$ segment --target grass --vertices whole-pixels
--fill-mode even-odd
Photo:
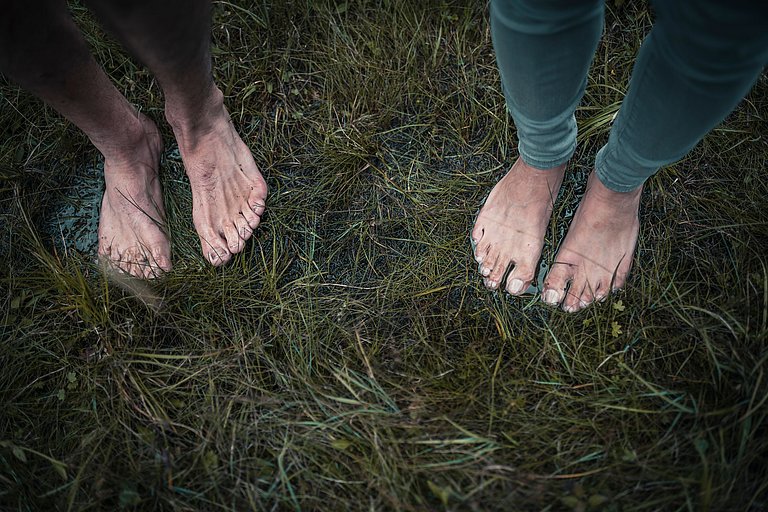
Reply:
[[[266,220],[242,255],[220,270],[204,264],[190,218],[191,197],[180,161],[169,142],[162,169],[176,267],[170,275],[141,289],[128,289],[106,279],[88,254],[50,228],[52,215],[79,187],[78,175],[100,158],[81,133],[41,103],[4,81],[0,87],[0,208],[2,276],[0,280],[0,507],[4,510],[607,510],[762,510],[768,507],[767,425],[768,211],[768,82],[765,75],[738,109],[687,157],[650,180],[643,199],[641,239],[629,287],[604,303],[572,316],[544,307],[532,298],[514,299],[484,290],[470,255],[468,231],[484,196],[515,158],[515,130],[506,116],[483,3],[468,1],[353,0],[214,4],[215,77],[225,93],[235,122],[265,172],[271,191]],[[607,27],[579,118],[582,135],[552,225],[544,260],[549,261],[627,85],[632,62],[652,19],[643,3],[609,4]],[[76,4],[72,7],[98,58],[125,96],[162,125],[166,141],[171,141],[158,85]]]

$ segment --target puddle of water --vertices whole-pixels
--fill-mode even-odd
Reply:
[[[74,250],[84,254],[96,254],[98,239],[98,222],[100,205],[104,187],[103,168],[103,162],[96,165],[86,167],[77,173],[69,187],[62,189],[59,200],[55,201],[50,216],[43,225],[43,231],[49,235],[58,249]]]

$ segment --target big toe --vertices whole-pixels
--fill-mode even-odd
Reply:
[[[202,251],[208,261],[215,266],[219,266],[228,262],[231,258],[231,254],[227,246],[227,241],[220,236],[212,233],[208,233],[204,236],[201,236],[201,245]]]
[[[145,277],[149,279],[159,277],[163,274],[169,272],[172,268],[171,261],[167,250],[163,248],[154,248],[151,252],[149,262],[146,268]]]
[[[544,288],[542,292],[542,299],[547,305],[556,306],[560,305],[565,298],[566,287],[573,277],[573,272],[572,265],[565,263],[561,263],[555,262],[544,281]]]
[[[514,269],[509,274],[506,281],[506,291],[512,295],[519,295],[525,292],[535,277],[534,267],[528,262],[522,262],[515,265]]]

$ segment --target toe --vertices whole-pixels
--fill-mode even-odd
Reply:
[[[476,223],[473,228],[471,234],[472,241],[476,245],[480,243],[484,234],[484,228],[478,223]]]
[[[132,246],[123,253],[123,260],[124,258],[127,273],[134,277],[139,277],[143,276],[143,271],[142,260],[143,258],[139,249]]]
[[[587,307],[593,303],[596,299],[596,295],[588,288],[584,290],[579,298],[579,309],[583,309]]]
[[[583,307],[581,303],[581,297],[585,289],[586,289],[584,283],[573,281],[566,292],[562,304],[563,310],[569,313],[573,313],[579,310]]]
[[[257,228],[260,223],[260,216],[253,211],[249,209],[245,209],[240,213],[245,220],[249,227],[253,230]]]
[[[111,253],[111,261],[113,266],[126,273],[130,273],[129,265],[129,261],[127,258],[127,253],[121,251],[113,246]]]
[[[482,241],[477,244],[475,251],[475,259],[478,264],[482,264],[491,258],[489,256],[489,252],[491,248],[490,244]]]
[[[226,247],[213,247],[208,249],[207,258],[210,263],[215,266],[220,266],[226,264],[231,258],[231,254]]]
[[[557,306],[564,300],[566,287],[568,283],[573,277],[572,265],[556,262],[550,270],[544,282],[544,289],[542,293],[542,300],[549,305],[553,306]]]
[[[244,242],[251,238],[253,231],[245,217],[241,215],[235,219],[235,226],[240,237]]]
[[[524,263],[515,264],[515,267],[509,274],[506,281],[506,290],[512,295],[520,295],[529,287],[535,276],[534,268]]]
[[[152,251],[152,263],[162,271],[165,272],[169,272],[172,268],[171,259],[164,249],[157,248]]]
[[[589,287],[584,293],[588,298],[592,298],[588,302],[603,302],[608,296],[611,292],[611,288],[607,283],[602,281],[598,281],[598,283],[593,287]],[[615,287],[612,291],[616,291]]]
[[[479,271],[482,276],[487,280],[493,271],[496,265],[497,257],[497,253],[491,249],[486,255],[482,262],[479,266]]]
[[[225,240],[226,238],[228,250],[233,254],[239,253],[242,249],[244,245],[244,242],[238,230],[237,226],[234,223],[224,227],[223,232]]]
[[[495,284],[493,287],[494,289],[498,287],[499,283],[501,282],[511,263],[510,258],[507,254],[501,253],[497,258],[495,262],[492,270],[487,277],[490,282]]]
[[[146,278],[155,278],[159,277],[164,273],[169,272],[172,268],[170,259],[166,253],[166,251],[160,248],[156,248],[151,251],[150,258],[147,267]]]
[[[225,264],[231,258],[231,254],[228,249],[226,240],[222,236],[208,232],[200,237],[202,252],[208,261],[215,266],[219,266]]]
[[[248,205],[250,209],[253,213],[259,217],[263,215],[265,208],[265,202],[266,192],[261,190],[257,187],[252,189],[248,199]]]

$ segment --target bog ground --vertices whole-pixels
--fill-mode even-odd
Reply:
[[[159,86],[78,5],[71,6],[99,60],[127,98],[161,125],[167,149],[161,169],[172,236],[174,271],[142,287],[107,279],[92,259],[99,156],[82,134],[41,103],[7,82],[0,83],[0,488],[0,510],[607,510],[763,510],[768,508],[768,377],[765,373],[768,356],[768,79],[764,76],[740,107],[686,158],[650,180],[643,198],[640,246],[627,290],[575,316],[545,307],[532,296],[520,299],[484,290],[471,256],[468,232],[485,195],[516,158],[516,132],[506,116],[483,1],[320,0],[294,2],[216,2],[213,27],[215,74],[237,126],[265,173],[271,192],[264,222],[243,253],[222,270],[205,264],[191,222],[189,187],[165,122]],[[604,40],[597,54],[579,118],[581,142],[555,210],[542,267],[547,267],[628,84],[633,58],[653,18],[642,2],[609,2]]]

